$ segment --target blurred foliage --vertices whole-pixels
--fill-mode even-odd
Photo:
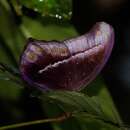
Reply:
[[[20,1],[21,4],[26,7],[40,13],[42,16],[46,16],[53,17],[60,19],[70,19],[72,14],[72,1],[70,0],[34,0],[26,1],[28,0],[24,0]]]
[[[19,61],[20,55],[26,43],[26,39],[30,37],[47,40],[61,40],[72,37],[78,35],[73,25],[71,25],[69,20],[65,22],[59,19],[51,18],[52,15],[57,16],[55,15],[61,16],[66,19],[70,19],[71,5],[71,0],[34,0],[26,1],[28,0],[23,0],[18,3],[15,0],[13,0],[9,4],[6,0],[1,0],[0,3],[0,62],[8,64],[18,68]],[[115,107],[107,89],[104,83],[102,78],[99,77],[83,90],[82,93],[70,92],[52,92],[44,94],[38,100],[42,103],[40,107],[45,111],[45,115],[49,117],[53,117],[60,113],[67,111],[75,111],[78,113],[75,116],[59,124],[52,123],[53,130],[65,130],[69,129],[74,130],[95,130],[93,129],[102,130],[118,130],[121,129],[108,122],[107,121],[111,121],[117,124],[122,125],[119,115]],[[20,88],[20,83],[19,85],[12,82],[6,76],[4,72],[0,71],[0,100],[4,101],[1,111],[5,109],[7,112],[6,117],[11,116],[7,123],[9,123],[24,120],[26,120],[26,112],[21,108],[17,104],[22,100],[21,98],[25,88]],[[22,16],[15,16],[10,6],[11,3],[16,10],[17,3],[20,7],[24,6],[42,14],[43,15],[35,18],[30,17],[24,14],[23,12]],[[29,92],[28,94],[30,98],[24,99],[32,101],[33,96]],[[16,21],[17,21],[19,17],[20,17],[21,21],[18,25]],[[98,116],[100,119],[93,118],[91,116]],[[6,124],[6,122],[2,122],[1,125]],[[2,120],[3,116],[0,116],[0,120]],[[44,99],[46,97],[50,101]],[[39,110],[39,106],[35,106]],[[48,18],[43,16],[48,15]],[[35,107],[31,105],[32,109]],[[85,113],[79,113],[83,111]]]
[[[74,28],[71,24],[67,23],[61,24],[60,20],[59,22],[59,26],[56,20],[55,24],[54,22],[50,22],[49,24],[45,23],[45,25],[43,20],[43,23],[39,21],[39,22],[35,19],[33,19],[29,18],[25,16],[21,19],[23,20],[23,24],[21,26],[24,32],[25,30],[25,33],[28,33],[26,34],[30,36],[28,37],[33,37],[39,39],[52,40],[56,39],[61,40],[74,36],[78,35],[77,34],[76,30]],[[58,33],[53,33],[56,31]]]

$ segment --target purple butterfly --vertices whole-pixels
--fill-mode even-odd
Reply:
[[[99,73],[107,61],[109,57],[113,47],[114,39],[114,32],[112,27],[106,23],[102,22],[99,22],[87,33],[81,36],[66,40],[62,41],[45,41],[41,40],[29,39],[27,44],[21,57],[20,64],[20,68],[21,74],[24,80],[28,83],[33,86],[35,86],[43,90],[79,90],[89,84]]]

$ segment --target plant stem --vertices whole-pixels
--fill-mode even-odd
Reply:
[[[19,128],[21,127],[33,125],[45,123],[56,123],[61,122],[65,120],[66,120],[71,117],[75,117],[75,115],[72,115],[75,113],[68,112],[66,113],[65,113],[57,117],[53,118],[44,119],[32,121],[20,123],[9,125],[4,126],[0,127],[0,130],[4,130],[8,129]],[[130,126],[126,125],[124,125],[120,126],[120,125],[111,121],[108,121],[92,115],[88,115],[88,117],[90,117],[104,122],[105,123],[112,125],[119,128],[130,128]]]
[[[55,118],[42,119],[40,120],[26,122],[20,123],[9,125],[4,126],[0,127],[0,130],[10,129],[22,127],[32,125],[46,123],[50,123],[50,122],[54,123],[57,122],[61,122],[71,117],[72,115],[72,114],[68,112],[69,113],[65,113]]]

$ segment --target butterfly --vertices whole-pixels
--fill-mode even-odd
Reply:
[[[104,22],[99,22],[94,25],[90,31],[83,35],[62,41],[58,41],[54,40],[52,41],[38,40],[30,38],[28,40],[20,59],[20,70],[22,77],[27,83],[44,91],[49,90],[61,90],[78,91],[82,89],[88,85],[100,72],[106,63],[111,53],[114,43],[114,30],[112,26]]]

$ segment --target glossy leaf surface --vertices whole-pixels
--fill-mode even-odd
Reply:
[[[19,2],[21,3],[21,4],[26,7],[35,11],[39,13],[43,16],[51,17],[59,19],[67,20],[71,18],[72,12],[72,1],[70,0],[33,0],[29,1],[25,0],[23,0]]]

